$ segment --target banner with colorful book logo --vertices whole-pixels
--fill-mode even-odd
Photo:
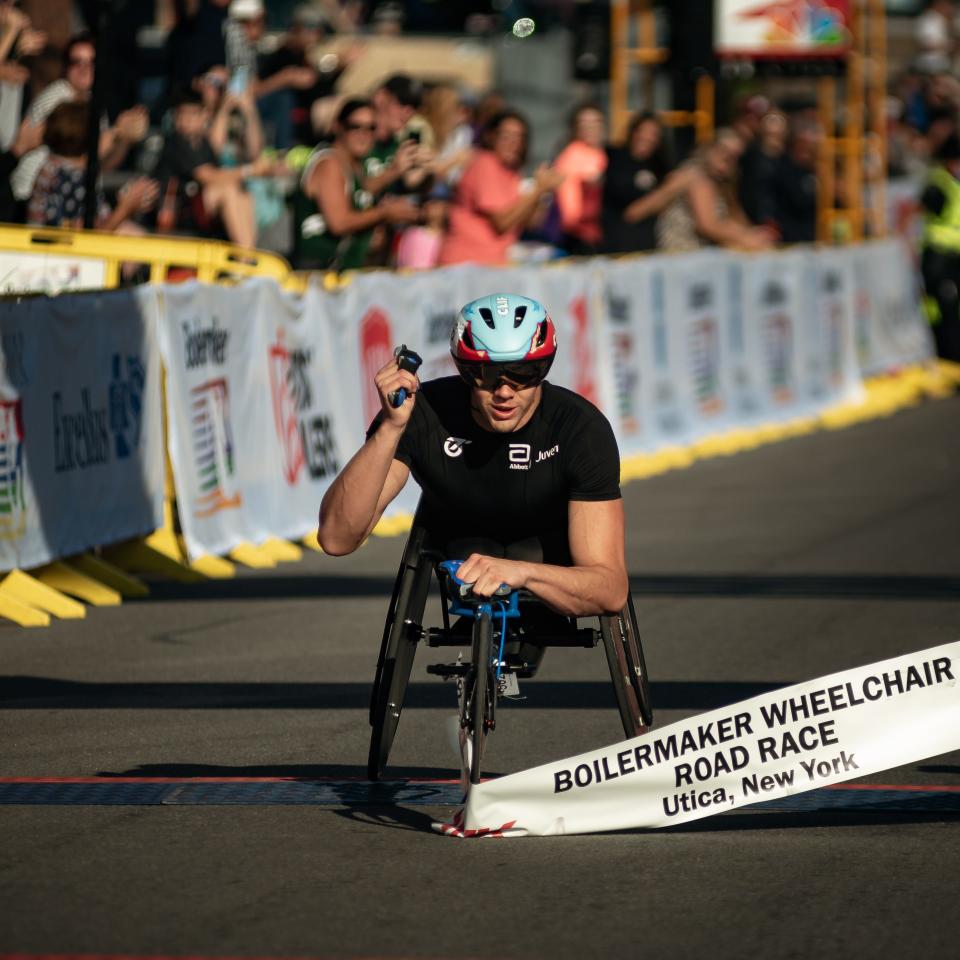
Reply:
[[[103,545],[150,533],[161,525],[163,514],[163,444],[159,352],[156,345],[157,295],[152,287],[131,291],[88,293],[59,298],[37,297],[0,305],[0,570],[33,567]]]
[[[331,344],[331,317],[318,290],[301,297],[283,292],[272,280],[255,280],[230,288],[191,283],[163,288],[165,310],[160,339],[166,369],[169,440],[181,524],[189,554],[224,553],[244,542],[258,543],[272,536],[298,538],[316,530],[318,507],[324,491],[344,462],[342,451],[348,447],[341,410],[355,404],[356,381],[344,380]]]

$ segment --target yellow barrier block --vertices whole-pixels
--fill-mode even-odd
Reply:
[[[144,540],[138,539],[104,549],[103,554],[106,560],[124,570],[153,573],[183,583],[197,583],[207,579],[203,573],[188,566],[180,557],[179,549],[172,554],[165,538],[152,535]]]
[[[236,566],[228,560],[224,558],[209,554],[205,554],[198,557],[190,562],[190,567],[211,579],[226,579],[233,578],[236,573]]]
[[[63,619],[84,619],[87,611],[83,604],[66,596],[57,590],[42,583],[34,577],[20,570],[14,570],[7,574],[0,583],[0,592],[42,611]]]
[[[372,534],[379,537],[390,537],[408,533],[412,526],[413,515],[405,514],[399,514],[390,518],[382,518],[372,530]]]
[[[243,543],[232,549],[228,554],[229,558],[233,561],[255,569],[266,569],[276,566],[276,561],[267,553],[258,547],[248,543]]]
[[[144,597],[149,596],[149,588],[143,581],[95,555],[91,554],[83,554],[70,559],[70,565],[88,577],[93,579],[116,591],[123,597],[129,598]]]
[[[122,598],[118,591],[86,575],[62,561],[56,561],[31,572],[31,575],[47,586],[95,606],[116,606],[121,604]]]
[[[316,552],[322,553],[324,552],[318,541],[316,531],[303,537],[299,542],[305,547]]]
[[[50,622],[50,615],[35,608],[12,595],[5,593],[2,586],[0,586],[0,617],[10,620],[22,627],[33,627],[48,626]]]
[[[259,545],[260,549],[277,562],[295,562],[302,559],[303,553],[302,549],[298,546],[290,541],[278,538],[270,538]]]

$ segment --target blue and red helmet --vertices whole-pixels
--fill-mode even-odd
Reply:
[[[545,378],[556,354],[557,342],[555,327],[542,304],[533,299],[513,294],[494,293],[467,303],[458,314],[452,330],[450,346],[452,356],[463,379],[470,385],[489,385],[503,377],[519,386],[533,386]]]

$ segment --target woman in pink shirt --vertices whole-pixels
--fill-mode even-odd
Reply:
[[[538,168],[529,189],[524,189],[520,171],[526,157],[529,129],[526,119],[514,111],[504,111],[490,122],[489,149],[479,151],[462,174],[449,214],[449,228],[440,250],[439,264],[470,262],[491,265],[502,265],[508,263],[508,250],[540,211],[542,199],[551,193],[562,181],[562,175],[543,164]]]
[[[571,254],[589,254],[595,252],[601,241],[602,178],[607,164],[607,157],[604,149],[605,135],[605,124],[602,112],[595,106],[585,105],[578,108],[572,118],[571,140],[556,159],[555,168],[564,175],[564,180],[557,192],[557,199],[564,236],[564,246]]]

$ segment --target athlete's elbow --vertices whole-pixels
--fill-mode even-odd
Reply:
[[[340,537],[322,527],[318,530],[318,543],[325,554],[332,556],[346,556],[357,550],[358,544],[347,538]]]
[[[629,584],[626,575],[611,578],[609,585],[604,598],[606,612],[615,613],[622,611],[627,604],[629,596]]]

